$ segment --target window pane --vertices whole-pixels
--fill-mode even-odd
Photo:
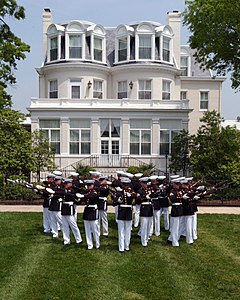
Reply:
[[[109,120],[105,119],[101,119],[100,122],[101,137],[109,137]]]
[[[112,154],[119,154],[119,141],[112,141]]]
[[[130,143],[130,154],[135,155],[139,155],[140,154],[139,151],[139,144],[137,143]]]
[[[147,35],[142,35],[144,36],[139,36],[139,58],[142,59],[151,59],[151,51],[152,47],[151,43],[151,36]]]
[[[88,141],[89,143],[90,139],[90,130],[81,130],[81,141]]]
[[[58,56],[58,41],[57,37],[53,37],[55,38],[51,38],[50,41],[50,61],[55,60],[57,60]]]
[[[141,136],[141,141],[142,143],[147,142],[149,142],[150,144],[151,140],[151,132],[149,131],[142,131]]]
[[[118,61],[123,61],[127,60],[127,37],[125,37],[118,40]]]
[[[60,128],[60,120],[39,120],[39,127],[42,128]]]
[[[142,119],[143,120],[135,119],[131,119],[130,122],[130,128],[137,129],[150,129],[151,127],[151,122],[150,120]]]
[[[167,130],[161,130],[160,133],[160,142],[163,143],[169,143],[169,131]]]
[[[94,60],[102,61],[102,39],[96,38],[95,36],[94,41]]]
[[[50,144],[51,148],[56,154],[60,154],[60,142],[51,142]]]
[[[151,150],[151,144],[147,143],[142,143],[141,146],[141,154],[144,155],[149,155]]]
[[[169,154],[169,143],[161,143],[160,146],[160,155],[165,155],[166,153]]]
[[[93,98],[97,98],[102,99],[102,81],[96,80],[94,80],[93,83]]]
[[[72,86],[71,89],[71,98],[74,99],[80,99],[80,86]]]
[[[112,120],[111,125],[111,137],[120,137],[120,120]]]
[[[90,142],[86,143],[88,142],[82,142],[81,145],[81,154],[90,154]]]
[[[70,128],[90,128],[90,120],[78,119],[70,119]]]
[[[70,142],[70,154],[79,154],[79,143],[76,143]]]
[[[168,61],[169,63],[170,59],[170,39],[166,37],[163,37],[163,53],[162,51],[163,59],[164,61]]]
[[[60,130],[51,130],[51,141],[53,142],[60,141]]]
[[[70,130],[70,140],[71,142],[75,141],[79,141],[79,131],[77,130]]]
[[[107,141],[101,141],[101,154],[109,154],[109,142]]]
[[[139,131],[135,130],[131,130],[130,133],[130,140],[131,144],[133,142],[139,142],[140,140],[140,135]]]

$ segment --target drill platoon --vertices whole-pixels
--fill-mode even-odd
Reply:
[[[43,198],[43,225],[44,233],[51,234],[53,238],[58,238],[60,229],[62,232],[64,245],[70,245],[70,230],[72,231],[76,244],[80,244],[83,242],[77,222],[77,209],[79,205],[84,205],[83,218],[87,249],[93,249],[95,243],[96,248],[100,248],[100,232],[106,239],[108,236],[108,219],[107,210],[109,205],[115,206],[115,218],[118,231],[118,249],[120,252],[129,251],[132,232],[133,227],[138,229],[138,235],[141,241],[142,247],[147,247],[152,235],[160,236],[161,232],[161,215],[164,219],[164,230],[169,231],[168,243],[175,247],[179,246],[180,237],[185,237],[187,244],[193,244],[197,237],[197,204],[198,200],[210,195],[216,191],[216,187],[207,188],[201,184],[201,181],[194,181],[192,177],[187,178],[176,175],[171,175],[168,183],[166,177],[154,175],[145,178],[141,173],[133,174],[122,171],[117,171],[117,178],[112,181],[98,172],[90,171],[89,178],[81,180],[78,173],[74,172],[70,173],[68,178],[63,179],[61,171],[55,171],[47,176],[47,180],[40,185],[35,186],[29,183],[18,180],[9,180],[10,182],[24,186],[33,190]]]

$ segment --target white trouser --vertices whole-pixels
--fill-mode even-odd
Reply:
[[[93,233],[93,237],[96,243],[96,248],[99,248],[100,246],[99,232],[99,228],[98,219],[92,221],[84,220],[84,225],[86,238],[87,244],[89,250],[93,248],[93,244],[92,235]]]
[[[171,232],[168,238],[168,240],[172,242],[172,246],[178,247],[179,245],[179,229],[180,221],[181,217],[171,217]]]
[[[62,216],[60,211],[50,211],[51,217],[51,228],[53,236],[54,237],[58,237],[58,232],[59,226],[61,229],[62,225]]]
[[[186,236],[187,232],[186,234],[186,220],[185,216],[183,216],[180,218],[179,229],[179,238],[182,236]]]
[[[99,233],[100,235],[101,220],[102,222],[103,236],[108,236],[108,222],[107,211],[103,210],[99,210]]]
[[[69,228],[71,228],[73,234],[75,239],[76,243],[80,243],[82,242],[82,238],[75,218],[75,215],[70,215],[66,216],[62,216],[62,229],[64,242],[65,246],[66,244],[70,244],[70,232]]]
[[[194,242],[193,239],[193,215],[188,215],[190,216],[184,216],[185,220],[186,236],[186,243],[190,244]]]
[[[129,250],[131,236],[132,220],[128,221],[124,220],[118,220],[118,241],[119,251]]]
[[[47,207],[43,207],[43,225],[44,233],[51,233],[51,214],[48,208]]]
[[[164,207],[160,208],[160,219],[162,214],[164,215],[164,228],[165,230],[169,230],[169,208],[167,207]]]
[[[134,223],[134,227],[138,227],[140,218],[140,210],[141,204],[136,204],[135,208]]]
[[[156,236],[159,236],[160,234],[160,223],[161,211],[159,210],[153,210],[153,220],[150,232],[150,235],[154,234],[153,233],[153,228],[154,226],[154,231]]]
[[[115,218],[117,224],[118,222],[118,218],[117,220],[118,214],[118,206],[119,205],[115,206]]]
[[[141,217],[141,240],[142,246],[147,246],[149,235],[150,237],[150,232],[153,221],[153,217]]]
[[[193,220],[192,218],[193,224],[192,226],[193,230],[193,239],[196,240],[197,238],[197,212],[195,212],[193,216]]]
[[[75,214],[74,214],[76,222],[77,222],[77,206],[78,205],[74,204]]]

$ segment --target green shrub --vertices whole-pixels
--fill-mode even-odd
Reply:
[[[7,183],[1,191],[0,196],[1,201],[2,200],[25,200],[29,201],[33,200],[38,199],[41,197],[35,193],[33,190],[20,186],[9,183],[8,185]]]

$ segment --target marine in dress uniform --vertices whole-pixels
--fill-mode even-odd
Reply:
[[[85,232],[87,244],[87,246],[89,250],[93,249],[93,243],[92,234],[96,244],[96,248],[100,248],[100,238],[98,218],[99,218],[98,211],[99,194],[95,189],[94,184],[94,180],[85,180],[85,182],[87,186],[87,190],[86,192],[83,196],[83,201],[84,201],[86,205],[84,209],[83,216]]]
[[[123,190],[122,189],[122,183],[121,179],[125,177],[125,175],[124,177],[125,172],[121,170],[116,172],[117,174],[117,179],[115,179],[112,181],[112,185],[115,189],[117,191],[115,192]],[[116,205],[115,208],[115,220],[117,224],[118,222],[117,218],[118,214],[118,205]]]
[[[75,239],[76,243],[76,244],[80,244],[82,242],[82,238],[76,221],[75,214],[75,205],[77,202],[77,197],[72,185],[72,179],[65,179],[64,184],[64,192],[65,192],[63,200],[61,209],[62,221],[62,228],[64,243],[64,245],[69,245],[70,243],[70,229],[71,229]]]
[[[168,231],[170,226],[169,217],[169,205],[170,207],[169,199],[167,193],[167,189],[168,187],[166,183],[164,183],[164,181],[166,178],[166,176],[158,176],[158,180],[160,181],[160,185],[159,186],[161,191],[160,198],[160,224],[161,222],[161,217],[163,214],[164,218],[164,228],[167,232]]]
[[[168,241],[172,243],[172,246],[177,247],[179,246],[180,230],[180,225],[181,219],[183,215],[182,196],[182,194],[179,188],[179,186],[176,182],[172,182],[169,191],[169,197],[172,207],[171,207],[170,234],[168,238]]]
[[[45,192],[43,189],[42,194],[44,198],[43,205],[43,225],[44,233],[50,234],[51,232],[51,214],[49,210],[49,203],[50,205],[51,198],[53,195],[48,193],[45,189]],[[47,181],[43,182],[44,183],[44,187],[47,188],[53,189],[54,185],[54,181],[55,175],[50,173],[50,174],[47,175]]]
[[[108,225],[107,206],[107,198],[109,194],[109,188],[107,184],[107,177],[103,176],[100,176],[99,181],[100,184],[97,190],[99,193],[98,211],[99,213],[99,232],[101,232],[101,222],[102,224],[103,236],[108,237]]]
[[[63,190],[62,182],[63,178],[60,176],[56,176],[54,180],[54,184],[55,184],[53,188],[54,192],[55,192],[50,202],[49,209],[51,216],[51,225],[52,233],[54,238],[58,238],[58,234],[59,226],[61,229],[62,225],[62,221],[61,210],[64,193],[64,188]]]
[[[117,218],[118,222],[118,247],[120,252],[129,251],[131,235],[132,221],[133,205],[134,197],[133,192],[130,188],[129,186],[131,182],[132,181],[128,178],[126,177],[121,179],[122,185],[122,191],[118,191],[115,196],[113,204],[114,206],[118,206]]]
[[[141,188],[138,190],[136,198],[141,202],[140,212],[141,222],[141,230],[140,228],[141,240],[142,246],[146,247],[148,245],[148,241],[150,236],[150,232],[153,220],[153,208],[151,199],[150,195],[151,191],[148,186],[147,184],[149,179],[148,177],[142,177],[144,178],[140,178],[141,184]]]
[[[143,175],[143,173],[137,173],[133,175],[135,176],[134,177],[132,181],[133,190],[136,194],[141,187],[141,183],[140,179]],[[134,222],[134,226],[136,229],[139,225],[140,217],[140,210],[141,204],[136,201],[135,205]]]
[[[79,177],[79,173],[75,172],[71,172],[70,175],[71,180],[72,178],[72,186],[76,193],[80,193],[82,190],[84,185],[83,182],[80,181]],[[76,222],[77,220],[77,205],[78,204],[74,203],[75,214]]]

